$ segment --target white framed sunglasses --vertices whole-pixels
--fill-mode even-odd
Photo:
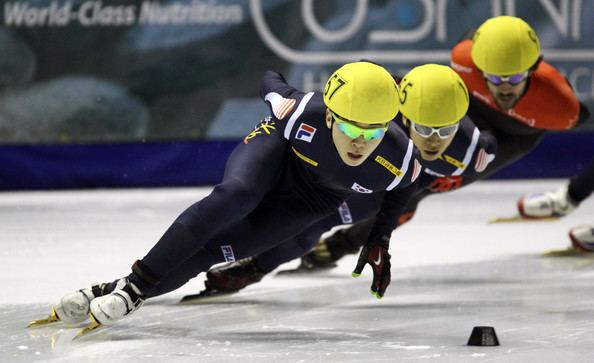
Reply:
[[[437,128],[432,127],[418,124],[411,121],[410,120],[413,131],[423,138],[430,138],[433,134],[437,134],[440,139],[446,139],[456,133],[459,127],[459,122],[452,125],[445,126]]]

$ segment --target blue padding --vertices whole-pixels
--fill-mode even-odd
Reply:
[[[491,177],[491,179],[510,179],[533,178],[566,178],[574,175],[580,171],[585,165],[589,164],[594,157],[594,132],[575,132],[571,133],[554,133],[546,134],[543,140],[536,149],[521,159],[503,169]]]
[[[0,190],[30,190],[98,188],[183,186],[213,185],[219,182],[223,175],[226,159],[239,141],[201,141],[166,143],[147,143],[33,146],[34,145],[0,146]],[[586,133],[553,133],[546,136],[541,144],[530,154],[494,175],[493,179],[512,178],[565,178],[573,175],[594,158],[594,132]]]
[[[87,145],[67,145],[35,146],[31,145],[15,146],[0,146],[0,190],[28,190],[51,189],[131,187],[187,186],[192,185],[210,185],[218,183],[223,175],[226,159],[239,141],[213,141],[162,143],[99,144]]]

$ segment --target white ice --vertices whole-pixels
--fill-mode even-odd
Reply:
[[[336,269],[314,275],[295,277],[271,276],[235,295],[195,305],[177,305],[179,297],[203,288],[202,275],[179,290],[147,302],[143,308],[126,320],[76,341],[71,341],[77,329],[63,326],[24,329],[30,320],[47,316],[51,306],[61,295],[96,282],[108,281],[127,274],[133,261],[143,256],[173,220],[187,206],[209,193],[209,188],[99,191],[6,193],[0,195],[0,362],[409,362],[594,362],[594,257],[544,258],[543,251],[568,247],[567,230],[576,225],[594,222],[594,198],[586,201],[571,215],[558,221],[488,224],[490,217],[514,215],[518,195],[557,188],[563,180],[540,181],[502,181],[480,182],[455,192],[428,198],[422,202],[414,219],[392,236],[393,282],[382,301],[369,295],[370,270],[356,280],[349,275],[356,257],[344,258]],[[500,347],[472,347],[465,345],[473,326],[494,326],[501,343]],[[280,268],[295,267],[295,261]]]

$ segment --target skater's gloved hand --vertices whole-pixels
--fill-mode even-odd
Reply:
[[[359,257],[357,264],[352,274],[353,277],[359,277],[366,264],[369,264],[372,268],[374,276],[371,288],[371,294],[381,299],[391,281],[391,274],[390,270],[391,266],[390,261],[391,256],[388,251],[389,236],[382,236],[379,241],[373,241],[365,245],[361,251]]]
[[[462,185],[463,180],[463,176],[444,176],[446,177],[441,177],[434,179],[429,188],[433,192],[446,192],[460,188]]]

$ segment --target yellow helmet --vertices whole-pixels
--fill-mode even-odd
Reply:
[[[367,124],[384,123],[388,122],[394,118],[398,112],[399,106],[397,85],[388,71],[381,66],[368,62],[363,61],[343,65],[330,76],[323,93],[324,102],[330,110],[342,118]]]
[[[499,16],[487,20],[478,28],[474,35],[471,56],[474,63],[479,69],[487,73],[502,76],[515,74],[527,71],[536,63],[540,56],[541,49],[539,41],[533,29],[526,22],[519,18],[510,16]]]
[[[404,76],[400,84],[400,112],[408,119],[417,124],[434,127],[441,127],[455,124],[465,115],[469,106],[469,97],[467,88],[460,76],[448,66],[433,64],[426,64],[414,68]]]

